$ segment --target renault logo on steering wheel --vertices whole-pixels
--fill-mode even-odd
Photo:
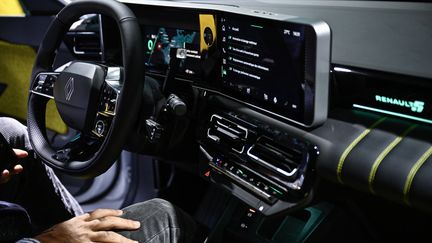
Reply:
[[[67,82],[64,88],[65,93],[65,97],[66,101],[69,101],[71,98],[74,91],[74,78],[72,77],[70,77]]]

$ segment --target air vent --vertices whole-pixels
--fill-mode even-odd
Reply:
[[[292,178],[297,174],[299,165],[301,164],[303,156],[301,151],[278,144],[266,137],[260,137],[254,145],[249,148],[247,154],[252,161],[269,171],[273,172],[277,174],[283,178]]]
[[[248,135],[248,130],[245,128],[218,115],[213,115],[210,120],[210,126],[207,132],[207,136],[213,141],[222,146],[226,148],[229,148],[238,153],[243,153],[245,146],[245,142]]]
[[[98,34],[91,32],[83,32],[79,33],[79,32],[75,34],[74,39],[74,44],[73,49],[74,47],[74,53],[80,55],[84,54],[93,55],[101,55],[101,47],[100,38]]]
[[[74,32],[70,31],[72,32],[68,32],[65,38],[65,42],[66,44],[74,55],[80,58],[96,58],[100,59],[102,52],[100,36],[98,32],[86,31],[78,32]]]

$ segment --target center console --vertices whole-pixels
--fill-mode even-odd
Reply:
[[[310,200],[314,179],[314,163],[319,153],[318,148],[314,145],[291,136],[282,130],[272,127],[267,124],[241,114],[230,112],[218,112],[209,115],[207,126],[203,127],[201,132],[203,136],[199,142],[201,154],[200,163],[200,171],[202,177],[225,188],[253,208],[266,215],[270,215],[305,205]]]
[[[198,142],[200,147],[200,175],[207,180],[222,187],[254,209],[265,215],[272,215],[303,207],[311,200],[313,191],[315,162],[319,153],[319,148],[312,143],[294,136],[286,129],[271,124],[282,120],[299,127],[312,127],[323,123],[327,116],[328,86],[328,75],[330,34],[328,26],[322,22],[253,11],[245,13],[219,11],[212,17],[212,21],[200,24],[202,39],[209,30],[216,30],[211,36],[216,36],[208,53],[211,59],[213,50],[218,58],[216,67],[218,74],[208,79],[203,79],[193,82],[194,87],[205,97],[207,107],[205,115],[200,116],[201,123]],[[256,113],[252,114],[244,111],[250,109]],[[233,104],[230,108],[228,102]]]

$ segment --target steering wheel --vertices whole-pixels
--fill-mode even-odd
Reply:
[[[85,177],[93,177],[102,173],[108,169],[119,156],[128,135],[137,122],[145,76],[143,67],[144,61],[143,50],[138,21],[132,11],[124,4],[111,0],[79,0],[66,5],[58,14],[52,22],[39,48],[32,73],[28,102],[28,118],[27,122],[30,140],[32,146],[36,154],[49,166],[71,175]],[[53,64],[57,49],[72,23],[84,14],[102,14],[110,17],[115,20],[119,29],[121,39],[122,65],[113,67],[102,63],[77,61],[73,62],[61,72],[53,72]],[[54,149],[47,140],[45,118],[46,106],[49,99],[54,99],[56,106],[63,121],[70,127],[78,131],[78,136],[61,149]]]

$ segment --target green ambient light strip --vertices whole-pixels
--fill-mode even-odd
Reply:
[[[250,26],[253,27],[263,29],[261,28],[265,28],[263,26],[251,24]]]
[[[404,187],[403,191],[404,201],[407,205],[410,205],[409,194],[413,180],[416,174],[421,167],[427,160],[432,154],[432,145],[419,159],[414,165],[411,169],[407,177]]]
[[[342,170],[345,160],[354,147],[373,129],[385,120],[386,119],[385,117],[380,119],[373,124],[362,132],[345,150],[342,154],[339,160],[339,162],[337,168],[337,179],[339,183],[343,184],[342,175]]]
[[[374,188],[373,187],[373,183],[375,179],[376,173],[380,164],[391,151],[401,142],[405,136],[419,125],[416,124],[412,125],[390,143],[379,155],[374,162],[371,169],[368,180],[369,187],[370,193],[375,194]]]
[[[396,116],[413,120],[423,122],[430,124],[432,124],[432,120],[430,120],[413,116],[395,112],[385,110],[381,109],[375,108],[370,107],[356,104],[353,104],[353,107],[371,111],[377,112],[390,115]]]

